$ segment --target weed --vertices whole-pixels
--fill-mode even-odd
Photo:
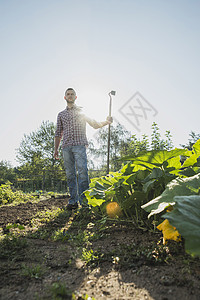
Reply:
[[[49,210],[43,211],[36,214],[35,216],[31,221],[31,225],[34,227],[38,227],[45,223],[49,223],[51,221],[56,218],[61,211],[61,209],[59,208],[53,208],[53,206],[51,210]]]
[[[23,265],[22,268],[21,275],[27,277],[31,279],[31,278],[40,279],[44,276],[45,272],[44,268],[40,265],[35,265],[28,267],[30,266]]]
[[[68,289],[64,283],[60,282],[54,282],[50,288],[51,295],[53,300],[70,299],[70,300],[72,299],[76,299],[71,297],[73,297],[72,291]]]
[[[69,234],[69,242],[73,245],[77,247],[82,247],[84,245],[89,245],[90,243],[89,241],[90,233],[88,234],[87,230],[83,230],[85,231],[79,231],[78,234]]]
[[[34,238],[39,239],[37,238],[44,240],[49,238],[51,234],[51,232],[50,232],[46,229],[40,228],[35,232],[31,233],[31,237]]]
[[[85,248],[84,247],[82,251],[82,255],[81,259],[87,263],[87,264],[96,259],[98,259],[98,256],[95,255],[93,250],[92,249],[88,250]]]
[[[95,298],[93,297],[91,297],[86,294],[87,295],[82,295],[80,296],[79,294],[78,298],[71,298],[74,299],[87,300],[95,300]]]
[[[55,230],[51,236],[51,239],[54,241],[65,241],[69,240],[70,237],[66,230],[62,228],[62,229]]]
[[[24,229],[26,228],[22,225],[14,223],[15,224],[10,223],[8,224],[1,229],[3,229],[3,233],[6,235],[8,235],[17,236],[22,235],[22,231],[26,230]]]
[[[25,228],[25,227],[19,224],[14,224],[16,223],[12,224],[8,224],[6,227],[6,229],[10,230],[8,229],[18,228],[20,230],[24,230]]]
[[[68,288],[67,288],[65,284],[61,282],[54,282],[49,289],[50,290],[50,294],[48,299],[57,300],[63,300],[61,299],[70,300],[95,300],[95,298],[94,297],[90,297],[86,294],[84,295],[82,295],[77,292],[73,292]]]

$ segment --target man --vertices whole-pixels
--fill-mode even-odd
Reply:
[[[63,152],[64,164],[67,177],[67,183],[69,188],[70,196],[69,202],[66,209],[70,210],[78,208],[78,201],[82,205],[87,205],[86,199],[83,193],[89,186],[89,181],[87,163],[86,147],[88,143],[86,135],[86,123],[87,123],[94,128],[97,129],[112,123],[112,117],[107,117],[106,121],[98,122],[87,117],[83,114],[80,107],[76,106],[75,101],[77,97],[74,88],[68,88],[65,93],[64,99],[66,100],[67,104],[66,109],[62,111],[58,114],[57,121],[57,126],[55,134],[55,147],[54,158],[58,160],[58,151],[61,140],[63,138],[62,146]]]

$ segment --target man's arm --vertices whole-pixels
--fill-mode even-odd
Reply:
[[[101,128],[112,123],[113,121],[112,117],[107,117],[106,121],[100,122],[96,122],[98,121],[89,118],[85,116],[85,119],[88,124],[95,129]]]
[[[63,132],[63,127],[62,123],[61,116],[62,115],[58,114],[57,121],[57,126],[55,134],[54,150],[54,157],[55,159],[59,159],[58,156],[58,151],[60,143],[62,138]]]
[[[58,155],[58,151],[61,140],[61,137],[57,136],[55,136],[54,152],[54,157],[55,159],[59,159]]]

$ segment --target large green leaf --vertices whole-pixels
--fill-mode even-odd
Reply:
[[[193,154],[188,158],[187,158],[182,167],[184,168],[187,167],[192,166],[196,163],[199,156],[200,155],[195,153]]]
[[[100,198],[96,198],[95,196],[89,194],[91,193],[90,190],[86,190],[84,193],[87,199],[89,205],[91,205],[95,207],[96,206],[101,206],[102,203],[105,202],[105,199]]]
[[[154,168],[150,174],[145,178],[145,181],[148,181],[153,179],[157,179],[163,176],[163,171],[159,168]]]
[[[174,169],[179,169],[181,168],[180,155],[177,156],[169,159],[168,158],[167,163],[168,163],[166,167],[166,171],[169,167],[169,169],[173,168]]]
[[[153,179],[148,181],[143,185],[143,189],[142,189],[144,193],[146,193],[153,187],[156,180],[157,179]]]
[[[107,187],[103,185],[98,181],[96,181],[95,184],[95,188],[101,191],[105,191],[107,188]],[[108,185],[108,187],[109,187],[109,186]]]
[[[150,212],[149,217],[155,214],[157,214],[161,212],[170,205],[174,205],[175,203],[174,198],[175,196],[179,196],[197,194],[199,193],[200,185],[200,174],[198,174],[188,178],[177,178],[168,183],[165,190],[164,191],[161,195],[155,198],[142,206],[142,208],[146,210],[148,212]]]
[[[200,155],[200,138],[199,141],[198,139],[194,145],[193,144],[193,149],[195,153],[199,153]]]
[[[139,202],[141,203],[145,200],[145,196],[146,196],[144,192],[139,191],[135,191],[133,194],[124,201],[123,202],[123,206],[122,204],[123,209],[129,211],[129,213],[131,209],[135,204],[135,202]]]
[[[88,204],[94,207],[97,206],[101,206],[102,203],[106,201],[103,199],[98,199],[94,197],[89,199],[88,200]]]
[[[200,196],[194,195],[189,196],[178,196],[174,197],[175,203],[174,207],[172,211],[163,215],[163,217],[169,220],[170,224],[176,227],[180,234],[184,237],[185,241],[185,247],[186,251],[192,255],[196,255],[200,256]]]
[[[143,170],[147,170],[151,171],[152,167],[152,166],[151,164],[149,168],[148,166],[144,164],[145,165],[141,164],[137,164],[139,165],[133,163],[133,164],[130,165],[134,168],[134,172],[136,172],[140,170],[145,171]]]
[[[170,151],[166,150],[156,150],[145,152],[144,154],[134,157],[136,156],[127,156],[122,158],[122,160],[131,160],[134,166],[135,165],[139,165],[146,168],[151,169],[165,165],[166,167],[169,165],[169,161],[174,158],[177,157],[176,161],[173,166],[175,165],[179,167],[180,167],[180,163],[178,163],[179,157],[181,155],[187,155],[189,150],[179,149],[176,148],[176,149]]]
[[[196,168],[188,167],[186,168],[182,169],[184,170],[179,171],[179,174],[184,176],[186,177],[190,177],[196,175],[198,173],[200,173],[199,170],[200,172],[199,168]]]
[[[101,190],[94,188],[92,189],[91,190],[91,191],[89,195],[92,196],[97,196],[98,195],[100,197],[104,197],[105,196],[105,192]]]
[[[186,160],[183,165],[183,167],[187,167],[192,166],[196,163],[198,158],[200,155],[200,139],[193,145],[192,149],[193,147],[192,151],[188,151],[188,153],[190,153],[189,157]]]
[[[124,174],[122,175],[128,175],[133,173],[134,166],[131,165],[131,163],[127,163],[129,164],[125,164],[121,169],[120,172]]]

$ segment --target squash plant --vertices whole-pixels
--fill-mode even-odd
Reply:
[[[185,161],[182,167],[182,170],[179,171],[179,176],[183,176],[181,178],[177,178],[168,183],[163,193],[142,206],[145,211],[149,212],[149,218],[153,215],[165,213],[162,217],[168,220],[172,226],[174,226],[185,240],[185,247],[186,251],[192,255],[196,255],[200,256],[200,186],[200,163],[199,159],[200,153],[200,139],[193,145],[193,149],[187,153],[188,157]],[[165,211],[168,209],[168,212]]]
[[[119,172],[114,172],[107,176],[92,179],[89,189],[85,193],[87,199],[89,204],[94,207],[98,206],[104,212],[107,203],[114,201],[118,203],[126,217],[134,220],[138,225],[146,223],[146,217],[149,212],[149,217],[157,215],[160,217],[164,212],[166,214],[162,216],[170,221],[171,225],[176,227],[178,231],[181,235],[186,237],[186,250],[192,254],[198,254],[200,246],[194,249],[192,243],[188,242],[188,235],[184,233],[184,229],[174,221],[177,210],[181,207],[181,212],[186,208],[181,206],[180,201],[174,196],[182,196],[199,195],[200,179],[200,163],[199,159],[200,153],[200,140],[198,140],[191,151],[183,149],[145,151],[136,156],[126,156],[120,160],[127,162]],[[185,157],[185,161],[182,166],[180,160],[180,156]],[[170,208],[175,210],[166,213],[166,208]],[[184,213],[179,214],[179,219],[184,218]],[[192,214],[192,208],[190,213]]]
[[[93,178],[91,181],[90,187],[85,193],[89,205],[98,206],[104,211],[103,209],[108,202],[113,201],[117,202],[123,210],[125,216],[132,219],[138,223],[143,223],[146,219],[147,214],[141,209],[141,206],[162,193],[164,191],[167,184],[176,177],[178,172],[181,168],[180,155],[187,155],[188,150],[179,149],[175,149],[170,151],[164,150],[161,151],[157,150],[144,152],[136,157],[132,156],[125,157],[122,159],[129,162],[118,172],[114,172],[107,176],[103,176],[99,178]]]

